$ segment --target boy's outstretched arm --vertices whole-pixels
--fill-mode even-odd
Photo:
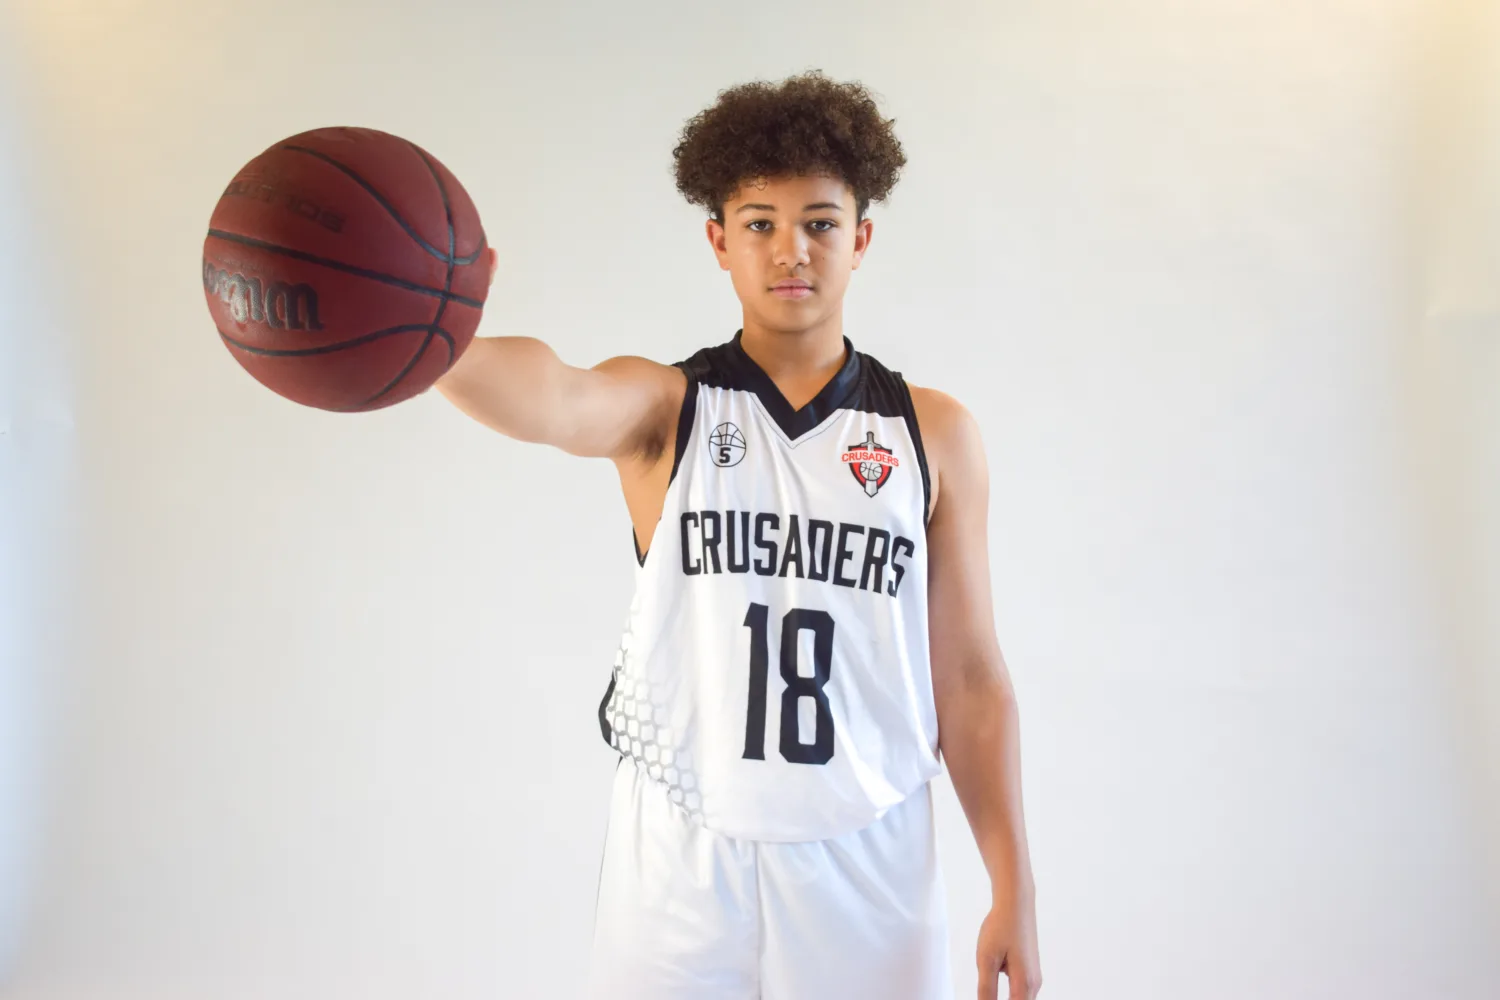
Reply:
[[[436,382],[436,389],[467,415],[502,433],[519,440],[549,444],[576,455],[628,461],[639,454],[658,455],[667,429],[674,425],[687,380],[678,369],[638,357],[615,357],[587,369],[566,365],[546,343],[532,337],[477,337],[450,370]],[[491,247],[491,281],[498,259]]]

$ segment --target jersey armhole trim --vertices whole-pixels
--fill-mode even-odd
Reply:
[[[678,363],[673,366],[679,368],[685,375],[687,382],[679,415],[675,439],[673,462],[668,482],[668,488],[675,479],[690,438],[696,413],[696,407],[698,392],[698,381],[684,363]]]
[[[903,376],[899,373],[894,373],[900,387],[902,416],[905,422],[914,447],[923,489],[923,503],[922,516],[924,528],[928,526],[931,513],[931,486],[929,468],[910,390]]]
[[[684,373],[687,383],[679,415],[674,445],[674,457],[667,485],[669,489],[676,476],[691,435],[693,421],[695,417],[698,385],[697,381],[684,363],[679,362],[672,365]],[[631,532],[632,542],[638,566],[643,568],[650,553],[641,551],[638,538],[632,525]]]

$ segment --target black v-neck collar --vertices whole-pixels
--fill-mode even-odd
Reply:
[[[728,346],[728,357],[743,387],[758,397],[768,413],[789,439],[794,440],[821,424],[829,415],[846,403],[858,387],[861,371],[859,356],[848,337],[844,337],[846,357],[840,369],[811,400],[795,411],[771,378],[744,350],[741,343],[743,329],[737,331]]]

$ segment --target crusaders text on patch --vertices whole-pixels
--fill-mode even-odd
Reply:
[[[874,497],[885,484],[893,471],[900,463],[890,449],[875,442],[873,431],[868,431],[864,443],[849,446],[849,450],[842,454],[841,460],[848,465],[855,479],[867,496]]]

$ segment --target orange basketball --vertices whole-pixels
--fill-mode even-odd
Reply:
[[[203,278],[208,307],[223,342],[238,362],[262,384],[294,402],[333,411],[366,411],[392,405],[424,391],[453,365],[472,340],[488,290],[486,240],[477,211],[459,181],[435,158],[408,140],[370,129],[337,127],[304,132],[271,146],[241,169],[225,189],[212,215],[203,252]]]

